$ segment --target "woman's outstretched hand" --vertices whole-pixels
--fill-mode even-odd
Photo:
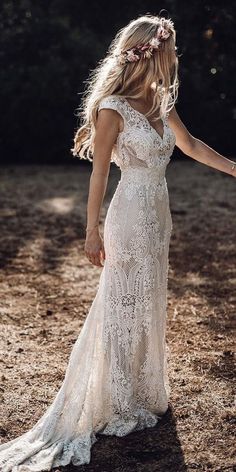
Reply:
[[[98,266],[103,267],[103,262],[105,259],[105,253],[103,241],[99,233],[98,227],[93,229],[95,230],[91,230],[87,233],[85,243],[84,249],[86,256],[90,262],[94,265]]]

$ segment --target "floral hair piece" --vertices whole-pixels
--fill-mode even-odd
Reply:
[[[173,22],[169,19],[161,18],[161,23],[159,24],[158,29],[154,37],[148,42],[144,44],[139,44],[132,48],[126,50],[122,50],[117,56],[120,64],[124,64],[130,62],[137,62],[142,58],[149,59],[152,55],[154,50],[158,50],[160,43],[168,39],[171,33],[171,30],[173,30],[174,26]]]

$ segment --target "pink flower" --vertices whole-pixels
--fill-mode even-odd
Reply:
[[[120,56],[120,64],[124,64],[127,62],[134,62],[138,61],[142,58],[149,58],[152,56],[152,52],[158,48],[162,41],[168,39],[171,33],[174,28],[174,23],[170,19],[162,18],[159,24],[156,35],[147,43],[143,44],[139,44],[134,47],[127,50],[121,51]]]
[[[151,39],[150,44],[154,49],[157,49],[160,44],[160,42],[158,38],[156,37],[155,37]]]
[[[165,28],[163,25],[160,25],[158,28],[157,34],[157,38],[160,39],[166,40],[170,36],[170,32],[166,29]]]
[[[131,62],[135,62],[139,60],[139,56],[138,55],[134,53],[134,48],[127,51],[127,56],[126,56],[128,61]]]
[[[142,51],[146,51],[145,50],[149,49],[150,45],[150,43],[146,43],[148,44],[145,44],[141,46],[137,47]]]

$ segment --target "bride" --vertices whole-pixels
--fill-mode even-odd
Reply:
[[[92,264],[102,268],[97,292],[79,336],[72,350],[63,383],[52,403],[33,427],[19,437],[0,445],[0,468],[1,472],[18,471],[48,471],[55,467],[70,464],[78,465],[90,462],[91,446],[99,439],[97,434],[123,436],[135,431],[154,426],[167,411],[170,392],[167,366],[168,352],[166,337],[168,254],[172,223],[165,172],[176,144],[188,156],[204,164],[236,177],[235,163],[219,154],[203,142],[190,134],[179,117],[175,107],[178,91],[178,58],[175,45],[176,37],[173,21],[157,16],[145,15],[131,22],[117,33],[104,60],[100,62],[90,78],[83,102],[81,116],[84,124],[76,131],[72,155],[90,159],[93,155],[93,169],[91,174],[87,210],[85,253]],[[121,169],[121,176],[107,212],[104,225],[104,242],[99,232],[99,215],[107,184],[110,162],[114,162]]]

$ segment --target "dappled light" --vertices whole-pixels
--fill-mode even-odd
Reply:
[[[43,211],[46,212],[51,213],[49,212],[60,214],[65,214],[69,213],[73,210],[75,202],[75,198],[71,197],[66,198],[54,197],[56,198],[47,199],[43,200],[37,204],[37,207]]]
[[[198,468],[207,461],[213,471],[219,467],[232,464],[233,456],[232,424],[233,406],[232,394],[233,344],[232,331],[235,301],[234,228],[234,183],[232,179],[215,171],[189,161],[174,162],[168,167],[167,176],[173,222],[173,230],[170,249],[167,338],[169,349],[169,365],[172,390],[171,403],[172,407],[156,427],[122,438],[111,437],[103,438],[94,446],[91,464],[81,466],[82,471],[93,471],[95,466],[101,472],[112,470],[105,465],[112,462],[117,471],[132,472],[138,463],[148,471],[172,472],[190,470],[194,465]],[[1,280],[0,303],[5,355],[3,359],[4,374],[2,378],[4,401],[2,405],[2,432],[4,440],[12,438],[29,428],[51,402],[62,382],[71,349],[82,327],[97,289],[101,269],[90,265],[83,252],[87,186],[91,169],[82,166],[75,169],[35,168],[33,174],[30,167],[14,172],[5,169],[1,177],[4,190],[4,198],[1,210]],[[119,177],[119,171],[112,166],[102,214],[102,221]],[[227,461],[224,455],[227,444]],[[65,470],[72,470],[69,465]]]

